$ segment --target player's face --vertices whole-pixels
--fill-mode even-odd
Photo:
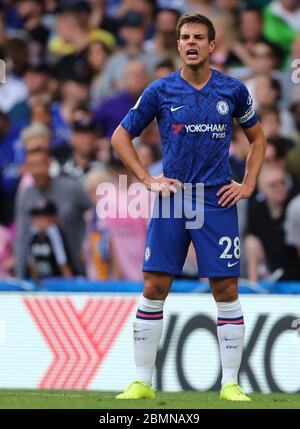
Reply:
[[[209,55],[214,51],[215,45],[215,41],[209,42],[208,35],[208,29],[205,25],[196,23],[186,23],[181,27],[180,34],[180,38],[178,41],[178,48],[181,58],[186,65],[193,68],[197,68],[202,66],[209,59]]]

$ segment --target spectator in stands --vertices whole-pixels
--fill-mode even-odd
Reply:
[[[51,73],[50,69],[45,65],[41,65],[35,66],[29,66],[26,71],[24,75],[24,81],[28,89],[30,96],[44,96],[50,99],[53,95],[53,93],[56,88],[56,84]]]
[[[70,2],[67,6],[58,8],[56,18],[56,23],[58,35],[50,43],[49,49],[51,53],[57,56],[68,56],[64,59],[64,63],[68,66],[68,69],[79,77],[77,73],[80,73],[80,77],[81,79],[85,77],[85,69],[84,65],[86,52],[86,49],[90,42],[98,40],[101,41],[107,45],[109,49],[114,49],[115,43],[115,39],[112,34],[99,28],[91,28],[89,23],[91,10],[89,4],[90,3],[80,1],[78,2]],[[77,72],[74,68],[76,62],[80,68]],[[68,74],[66,77],[70,77]]]
[[[177,43],[176,28],[177,24],[180,14],[177,10],[171,9],[165,9],[158,11],[155,21],[155,26],[156,30],[153,38],[145,42],[144,47],[145,51],[151,53],[155,53],[161,56],[161,59],[168,59],[174,61],[178,60],[178,52]]]
[[[84,251],[86,270],[88,278],[94,280],[105,280],[109,278],[110,274],[110,253],[109,244],[110,240],[108,231],[104,228],[104,223],[97,212],[97,205],[99,198],[99,194],[97,194],[97,189],[100,184],[110,182],[110,177],[106,169],[100,168],[88,172],[84,179],[84,187],[94,205],[88,212],[86,215],[87,228],[86,226],[86,238],[84,247]]]
[[[286,214],[285,223],[286,243],[291,246],[292,246],[296,249],[298,256],[298,274],[297,279],[300,280],[300,194],[293,198],[289,203],[287,207]]]
[[[280,103],[282,96],[281,86],[279,81],[267,74],[257,75],[253,81],[253,87],[246,82],[249,91],[253,98],[256,111],[259,113],[261,108],[267,106],[277,106],[280,110],[280,134],[283,136],[289,136],[292,130],[294,129],[292,117],[289,111]]]
[[[289,62],[292,66],[293,65],[293,61],[296,60],[297,66],[298,68],[299,64],[298,62],[300,58],[300,31],[296,36],[292,45],[291,52],[291,56],[289,60]]]
[[[139,60],[144,63],[150,76],[154,74],[156,65],[161,59],[160,55],[153,53],[152,54],[145,52],[143,47],[145,34],[145,30],[142,16],[136,12],[130,11],[122,19],[119,34],[122,39],[124,46],[110,57],[104,69],[102,77],[102,90],[106,97],[119,90],[122,84],[124,72],[129,62],[133,60]]]
[[[108,6],[109,6],[108,2],[101,0],[91,0],[89,1],[91,9],[89,16],[89,24],[90,28],[101,28],[113,34],[117,33],[116,32],[117,26],[117,20],[115,16],[108,16],[107,11]]]
[[[26,275],[26,253],[25,238],[30,226],[30,211],[39,199],[44,198],[49,199],[55,203],[58,209],[58,222],[64,234],[70,253],[70,260],[75,274],[84,274],[84,268],[81,256],[81,248],[85,232],[84,213],[92,206],[91,202],[78,181],[64,176],[60,176],[52,178],[49,173],[50,159],[48,151],[40,149],[26,153],[26,169],[33,177],[35,183],[17,197],[15,214],[16,218],[17,233],[15,243],[16,265],[16,276],[23,279]]]
[[[260,110],[260,116],[259,114],[260,122],[261,124],[265,135],[267,139],[270,139],[279,137],[280,133],[280,116],[278,107],[275,104],[275,106],[268,105],[266,106],[262,106]]]
[[[261,8],[255,7],[247,7],[240,10],[238,16],[238,23],[240,36],[240,40],[235,40],[231,47],[232,54],[230,63],[231,69],[229,72],[241,78],[247,78],[251,72],[251,64],[253,50],[257,44],[267,42],[263,35],[263,17]]]
[[[20,119],[20,109],[21,111],[21,119],[24,121],[28,120],[29,112],[26,102],[28,95],[28,89],[23,79],[24,74],[28,66],[28,47],[25,41],[18,38],[10,38],[5,41],[4,50],[4,57],[6,64],[10,66],[6,68],[6,81],[5,85],[0,85],[0,110],[9,115],[13,119]]]
[[[51,116],[51,105],[47,97],[36,95],[38,96],[34,96],[30,97],[29,105],[30,109],[30,118],[31,122],[38,122],[43,124],[50,128],[52,119]]]
[[[105,100],[100,106],[96,108],[94,116],[97,126],[101,126],[103,130],[104,136],[110,138],[118,125],[128,110],[135,105],[143,90],[149,82],[149,79],[146,68],[143,62],[139,60],[132,60],[127,64],[123,78],[123,90],[119,92],[114,96]]]
[[[294,149],[290,149],[291,140],[281,137],[269,139],[267,141],[267,147],[265,157],[265,163],[272,163],[277,165],[285,170],[285,176],[286,182],[289,192],[290,198],[299,193],[300,191],[300,182],[298,177],[290,172],[288,168],[288,158],[291,151],[292,153]]]
[[[35,203],[29,213],[31,217],[31,224],[27,237],[27,260],[30,277],[39,283],[43,279],[49,277],[72,277],[72,271],[68,257],[68,253],[63,235],[57,223],[58,219],[58,211],[56,205],[50,200],[42,198]]]
[[[97,137],[95,124],[94,124],[91,112],[84,106],[79,106],[73,113],[71,140],[71,144],[73,152],[71,156],[62,167],[62,173],[66,174],[72,178],[82,180],[87,173],[92,169],[101,168],[103,164],[97,159],[97,146],[96,141]]]
[[[211,55],[211,62],[213,66],[222,66],[226,67],[231,65],[233,60],[232,55],[232,48],[234,44],[237,39],[237,35],[235,29],[235,22],[234,18],[230,15],[218,15],[214,17],[213,16],[212,21],[216,30],[216,48]]]
[[[25,152],[35,151],[33,150],[40,149],[50,151],[50,145],[51,133],[49,128],[44,124],[40,122],[32,122],[28,127],[24,128],[21,134],[22,141]]]
[[[290,140],[280,137],[272,137],[274,138],[269,138],[267,141],[267,147],[265,157],[265,162],[273,163],[276,164],[285,169],[287,160],[287,155],[289,150],[289,146]]]
[[[57,27],[61,34],[63,34],[64,40],[70,43],[73,48],[73,52],[63,56],[58,62],[55,67],[56,75],[57,79],[63,80],[70,79],[77,81],[77,80],[88,83],[89,79],[89,73],[86,65],[87,49],[90,42],[90,34],[85,22],[81,19],[80,14],[71,7],[64,9],[59,13],[57,21]]]
[[[284,76],[284,81],[281,81],[284,89],[284,95],[285,107],[290,107],[290,105],[295,99],[299,97],[299,87],[300,65],[299,61],[300,57],[300,31],[296,36],[294,41],[292,45],[291,54],[288,58],[285,65]],[[290,131],[293,132],[294,130]]]
[[[299,263],[297,255],[293,248],[285,244],[284,227],[285,212],[288,201],[288,189],[285,177],[285,173],[283,169],[277,165],[266,164],[261,173],[258,184],[259,193],[256,195],[256,199],[249,205],[247,229],[247,234],[245,240],[245,254],[247,266],[248,279],[255,282],[262,278],[269,278],[285,280],[296,279]]]
[[[140,15],[143,21],[143,25],[145,34],[144,39],[148,40],[148,39],[152,37],[154,32],[153,25],[155,9],[155,2],[152,0],[123,0],[120,5],[117,15],[120,21],[122,22],[124,18],[127,14],[132,12],[136,13]]]
[[[44,25],[42,21],[43,13],[43,3],[39,0],[16,0],[16,9],[18,14],[22,21],[23,28],[31,38],[29,47],[32,60],[36,63],[39,63],[44,60],[44,55],[50,33],[49,29]]]
[[[280,146],[285,146],[285,151],[286,153],[294,147],[294,142],[289,138],[282,136],[280,132],[280,111],[278,107],[269,105],[261,107],[259,116],[262,127],[267,140],[276,141],[280,141]]]
[[[12,248],[12,235],[8,228],[7,228],[0,224],[0,279],[8,277],[12,275],[14,264],[14,258]]]
[[[299,142],[300,144],[300,110],[299,112],[300,104],[300,85],[298,84],[297,84],[293,86],[293,90],[290,101],[290,109],[293,115],[293,119],[296,127],[297,133],[297,137],[295,138],[295,142]]]
[[[23,147],[23,155],[22,159],[24,163],[25,153],[33,152],[39,150],[44,150],[50,153],[51,149],[50,145],[51,137],[51,133],[49,128],[44,124],[40,122],[32,122],[29,126],[24,129],[21,134],[21,138]],[[18,189],[18,193],[21,193],[25,191],[25,189],[34,184],[34,180],[31,174],[22,168],[19,172],[23,173],[21,179]],[[49,169],[49,173],[51,177],[56,177],[60,172],[60,166],[55,157],[51,157],[51,160]]]
[[[102,73],[105,65],[109,57],[110,53],[107,47],[103,42],[99,41],[95,41],[90,44],[88,48],[87,57],[87,64],[89,68],[90,78],[90,90],[89,97],[91,109],[97,106],[105,96],[103,95],[101,90],[102,86],[101,83],[102,77]]]
[[[0,202],[0,223],[8,225],[13,221],[14,203],[15,196],[20,178],[20,173],[19,169],[22,164],[24,155],[20,135],[24,123],[10,119],[7,114],[6,114],[0,110]]]
[[[279,46],[286,55],[290,54],[291,46],[298,32],[300,32],[300,8],[298,0],[273,0],[265,10],[264,15],[264,33],[266,38]]]
[[[112,161],[110,165],[110,171],[116,192],[111,194],[110,207],[113,207],[116,211],[117,216],[114,218],[108,218],[103,221],[104,227],[108,230],[110,237],[110,254],[112,277],[116,279],[132,280],[133,281],[142,279],[141,267],[144,254],[145,241],[146,237],[147,219],[142,217],[136,218],[131,217],[128,211],[127,198],[129,203],[135,197],[132,195],[128,195],[128,188],[134,181],[131,175],[127,174],[127,170],[120,161]],[[120,175],[127,176],[127,182],[119,182]],[[147,206],[149,195],[145,193],[145,201],[143,207]]]
[[[248,50],[244,46],[242,42],[234,42],[232,46],[232,50],[236,58],[238,58],[244,68],[239,69],[239,77],[252,78],[260,74],[271,74],[272,76],[281,78],[282,73],[280,71],[282,64],[282,54],[280,49],[278,46],[267,41],[261,41],[254,44]],[[233,59],[233,66],[235,65]],[[233,70],[233,72],[238,73]]]
[[[241,41],[244,48],[250,52],[256,43],[264,42],[265,40],[263,33],[263,21],[262,10],[257,7],[248,7],[240,9],[242,10],[239,13],[239,28],[241,36]]]
[[[71,125],[72,117],[74,109],[80,104],[87,103],[88,101],[89,90],[88,85],[82,82],[71,80],[61,81],[59,87],[59,100],[52,103],[51,108],[51,116],[52,140],[51,145],[54,150],[57,157],[64,159],[65,157],[70,155],[70,147]]]
[[[287,166],[287,171],[295,177],[300,183],[300,88],[298,83],[298,87],[294,85],[294,90],[292,94],[291,101],[291,113],[292,111],[295,127],[295,131],[290,135],[295,143],[295,147],[290,151],[288,155]]]

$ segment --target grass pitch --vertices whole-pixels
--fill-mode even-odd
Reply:
[[[179,392],[157,392],[157,400],[114,400],[115,392],[74,391],[22,390],[0,390],[0,408],[3,409],[110,409],[300,409],[300,394],[267,394],[255,393],[250,395],[252,402],[240,403],[233,403],[226,401],[219,401],[219,392],[193,392],[189,391]]]

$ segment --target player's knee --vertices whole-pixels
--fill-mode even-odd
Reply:
[[[143,294],[146,298],[154,300],[164,300],[166,297],[168,293],[170,287],[170,283],[169,279],[166,279],[165,276],[154,275],[152,274],[144,273],[144,289]]]
[[[215,300],[218,302],[229,302],[234,301],[238,298],[238,294],[237,289],[234,285],[229,285],[221,291],[216,293],[215,296]]]
[[[235,278],[229,279],[230,278],[226,279],[210,279],[212,280],[211,285],[214,298],[216,302],[228,302],[235,301],[238,297],[238,293],[237,282]]]

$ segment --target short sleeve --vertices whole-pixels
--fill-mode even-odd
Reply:
[[[240,88],[236,101],[236,105],[233,116],[234,116],[241,127],[246,128],[250,128],[255,125],[258,121],[253,105],[253,100],[246,87],[242,82],[239,82]]]
[[[130,134],[135,137],[139,136],[143,130],[147,127],[158,114],[159,105],[160,103],[159,98],[159,94],[156,85],[149,85],[144,91],[141,96],[137,101],[135,105],[131,108],[121,123],[122,127]]]

